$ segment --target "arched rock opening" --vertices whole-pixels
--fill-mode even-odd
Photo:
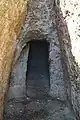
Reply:
[[[40,110],[41,110],[41,104],[44,109],[42,102],[43,104],[43,102],[48,105],[48,107],[52,106],[51,108],[52,109],[56,109],[57,106],[59,106],[58,109],[58,115],[56,116],[58,120],[60,117],[60,113],[63,117],[63,119],[71,119],[71,116],[74,120],[76,119],[74,115],[72,114],[74,113],[72,109],[74,108],[76,115],[77,113],[76,111],[78,111],[78,115],[79,117],[79,108],[77,103],[75,99],[76,97],[74,93],[76,92],[75,88],[75,84],[76,84],[74,79],[77,78],[75,74],[76,73],[77,74],[78,73],[76,70],[77,67],[75,67],[75,70],[73,70],[76,65],[71,52],[71,50],[70,37],[63,33],[65,33],[65,30],[68,34],[68,30],[66,26],[66,22],[64,25],[64,20],[62,20],[62,18],[60,8],[58,12],[58,8],[56,5],[55,8],[52,0],[47,1],[49,0],[34,0],[36,1],[30,0],[29,3],[28,13],[26,17],[25,23],[21,31],[21,33],[18,42],[16,52],[16,56],[15,60],[17,60],[17,61],[13,69],[11,76],[11,82],[8,95],[9,95],[9,101],[13,99],[12,103],[8,102],[9,105],[13,105],[13,108],[9,107],[9,112],[6,108],[6,113],[8,113],[7,116],[12,108],[16,109],[18,109],[16,107],[19,104],[23,104],[20,102],[21,100],[24,104],[21,108],[22,112],[25,116],[24,110],[26,105],[26,103],[28,107],[26,109],[27,113],[29,108],[30,112],[30,114],[28,113],[27,116],[28,114],[27,119],[29,116],[32,120],[35,115],[35,112],[31,112],[34,107],[36,112],[36,101],[32,99],[26,97],[26,93],[25,89],[26,89],[25,83],[26,79],[26,75],[27,63],[29,51],[29,44],[26,44],[32,39],[41,40],[45,40],[49,42],[49,62],[50,82],[50,88],[48,93],[49,97],[48,99],[47,97],[47,103],[46,103],[43,101],[41,101],[39,105],[40,105],[39,109],[37,113],[40,114],[41,114]],[[47,120],[49,115],[50,117],[55,119],[55,113],[49,114],[48,108],[46,107],[48,113]],[[61,26],[57,25],[60,21],[61,19]],[[30,115],[31,113],[34,116],[30,117]],[[19,101],[18,103],[13,101]],[[15,107],[14,103],[17,105]],[[53,106],[56,104],[56,107]],[[58,16],[59,17],[61,18],[58,19]],[[21,73],[22,71],[22,75],[21,77]],[[77,99],[78,101],[78,97],[77,95]],[[16,113],[12,112],[16,115]],[[42,109],[44,112],[45,110]],[[17,84],[17,85],[15,84],[16,82]],[[72,106],[73,103],[73,108],[72,107]],[[59,110],[62,109],[62,111]],[[18,113],[17,113],[18,115],[20,114]],[[12,117],[14,117],[13,114]],[[64,28],[66,29],[61,29]],[[19,58],[18,60],[16,59]],[[24,97],[24,101],[23,99]],[[61,103],[61,107],[60,105]]]

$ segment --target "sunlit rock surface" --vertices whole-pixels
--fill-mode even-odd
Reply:
[[[60,0],[60,6],[63,13],[63,15],[67,23],[68,28],[71,40],[72,48],[72,52],[75,57],[76,61],[80,67],[80,1],[78,0],[73,0],[75,1],[71,0]]]
[[[5,93],[7,89],[8,79],[10,71],[12,60],[14,53],[14,52],[16,45],[16,39],[18,36],[20,31],[21,25],[24,19],[24,15],[26,7],[27,1],[23,0],[17,0],[19,1],[13,0],[0,0],[0,120],[2,120],[2,117],[3,105]]]
[[[80,45],[79,47],[80,41],[80,35],[79,37],[80,32],[79,27],[80,29],[80,15],[79,17],[80,9],[80,1],[78,0],[60,0],[60,1],[59,4],[58,3],[56,8],[55,6],[56,13],[56,17],[58,32],[59,40],[61,48],[62,54],[62,58],[65,60],[63,60],[65,64],[64,69],[65,72],[65,67],[67,69],[68,73],[68,79],[66,79],[67,84],[68,82],[68,88],[70,88],[66,90],[69,90],[68,93],[69,98],[72,104],[74,109],[77,116],[77,119],[80,119]],[[59,1],[59,0],[56,0],[58,1]]]

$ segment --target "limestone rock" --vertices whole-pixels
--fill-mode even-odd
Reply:
[[[20,31],[21,25],[24,19],[25,9],[26,9],[27,1],[23,0],[17,0],[19,1],[13,0],[0,0],[0,120],[2,120],[3,107],[4,97],[7,90],[8,82],[9,82],[8,80],[10,72],[12,60],[16,46],[16,39],[18,36]]]

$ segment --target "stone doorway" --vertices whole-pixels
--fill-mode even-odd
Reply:
[[[17,62],[12,71],[10,81],[10,85],[7,99],[4,112],[4,119],[7,120],[66,120],[76,120],[72,107],[69,101],[68,100],[67,92],[69,88],[66,83],[68,79],[66,68],[65,70],[63,68],[64,64],[62,60],[61,48],[60,45],[57,28],[54,7],[53,0],[29,0],[28,12],[26,16],[25,22],[20,35],[17,46],[17,52],[20,56]],[[45,39],[49,44],[49,65],[50,81],[48,85],[48,78],[47,81],[48,90],[45,89],[44,84],[40,84],[41,89],[43,89],[44,93],[45,93],[49,93],[47,97],[45,99],[46,94],[43,94],[43,92],[39,93],[38,88],[36,95],[34,93],[35,89],[41,81],[37,84],[35,88],[31,88],[28,86],[33,86],[32,81],[30,77],[26,74],[27,68],[28,67],[33,67],[28,64],[30,66],[27,66],[28,57],[29,51],[29,46],[28,41],[33,40],[31,39],[41,40]],[[65,74],[67,76],[66,81],[65,79]],[[39,96],[40,94],[40,99],[38,95],[37,97],[37,92]],[[30,70],[31,69],[28,69],[28,74]],[[47,71],[48,69],[48,65],[46,69]],[[33,82],[37,83],[36,80]],[[29,79],[32,82],[28,81],[28,80]],[[27,89],[28,87],[28,92],[27,91],[26,87]],[[27,80],[26,80],[26,76],[27,76]],[[42,68],[41,71],[39,72],[42,72]],[[65,72],[65,73],[64,75],[64,70]],[[28,93],[28,97],[27,96]]]
[[[56,96],[59,91],[56,91],[55,92],[55,84],[57,83],[53,83],[53,92],[55,96],[51,96],[50,91],[51,87],[50,80],[51,80],[49,76],[50,67],[48,61],[49,63],[49,56],[50,52],[49,50],[50,44],[46,41],[38,41],[33,40],[35,41],[30,41],[25,47],[22,52],[11,74],[10,81],[10,85],[7,98],[4,109],[4,120],[66,120],[64,119],[69,120],[69,119],[76,120],[74,114],[73,110],[72,110],[71,106],[67,100],[61,100],[61,99],[56,97]],[[57,82],[57,79],[51,79],[55,82]],[[58,87],[60,87],[59,84]],[[54,72],[54,69],[53,70]],[[56,89],[57,90],[57,87]]]
[[[33,41],[31,41],[29,42],[30,46],[29,54],[28,58],[27,71],[27,76],[26,80],[27,88],[27,94],[30,98],[31,97],[39,98],[43,96],[46,97],[46,96],[49,92],[50,86],[49,69],[49,43],[47,41],[43,41],[35,40]]]

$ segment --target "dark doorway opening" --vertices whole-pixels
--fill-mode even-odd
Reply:
[[[49,50],[48,52],[49,47],[49,43],[47,41],[43,41],[35,40],[36,41],[31,41],[29,42],[30,46],[29,54],[28,59],[27,71],[26,78],[27,92],[27,96],[31,97],[32,98],[40,98],[44,97],[48,94],[50,85],[49,76],[49,64],[48,60],[49,56]]]

